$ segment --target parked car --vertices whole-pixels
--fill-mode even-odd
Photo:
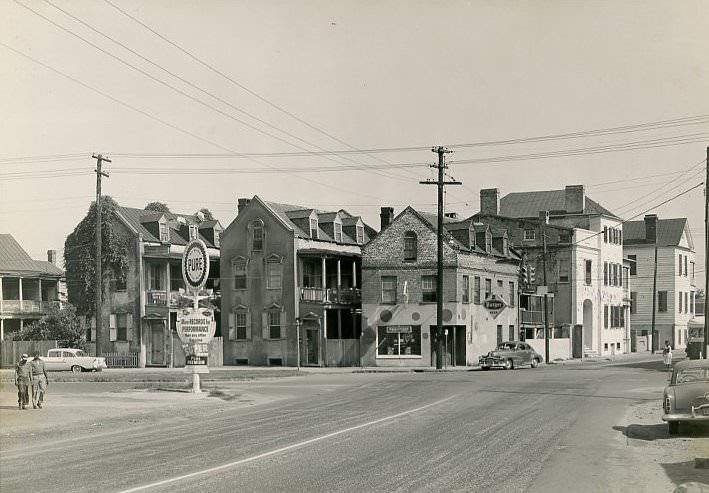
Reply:
[[[482,370],[489,370],[490,368],[497,367],[507,369],[512,369],[524,365],[529,365],[533,368],[538,367],[542,360],[542,356],[538,353],[527,343],[518,341],[511,341],[509,342],[503,342],[498,345],[496,349],[479,358],[479,364]]]
[[[55,349],[49,349],[46,357],[40,357],[45,363],[47,371],[55,371],[70,370],[75,373],[79,373],[83,371],[100,371],[107,367],[104,357],[96,357],[87,355],[83,350],[68,348],[57,348]]]
[[[709,422],[709,360],[703,359],[701,360],[686,360],[676,363],[673,369],[669,385],[664,389],[663,404],[664,413],[661,420],[668,422],[668,430],[670,434],[678,434],[680,423],[699,422]]]

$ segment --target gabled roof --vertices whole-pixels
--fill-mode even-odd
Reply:
[[[565,211],[566,203],[565,205],[566,195],[565,190],[553,190],[549,191],[516,192],[508,194],[501,198],[499,215],[517,218],[537,217],[540,211],[549,211],[553,214],[554,212]],[[583,214],[594,215],[604,215],[613,217],[617,217],[616,215],[593,200],[586,196]]]
[[[192,215],[169,213],[164,213],[128,207],[122,207],[118,206],[116,210],[121,218],[127,223],[130,228],[142,236],[145,241],[152,242],[160,242],[160,240],[147,229],[145,225],[151,222],[157,221],[162,216],[164,215],[170,227],[168,227],[169,243],[177,245],[186,245],[188,241],[179,232],[178,221],[178,217],[183,218],[186,225],[196,225],[201,229],[212,227],[220,223],[216,220],[204,221],[200,221],[196,215]],[[216,248],[212,242],[200,233],[198,233],[198,237],[209,247]],[[211,226],[201,226],[206,223],[211,223]]]
[[[657,224],[657,244],[664,246],[675,246],[679,245],[686,227],[688,223],[686,218],[675,218],[671,219],[658,219]],[[637,244],[652,243],[646,240],[646,233],[644,219],[639,221],[629,221],[623,224],[623,243],[628,245]]]
[[[64,275],[63,270],[50,262],[33,260],[14,238],[11,234],[0,234],[0,272],[6,273],[29,274],[55,276],[59,277]]]

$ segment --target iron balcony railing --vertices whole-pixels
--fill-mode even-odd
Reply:
[[[349,305],[361,303],[361,290],[358,288],[327,288],[327,289],[312,287],[300,287],[300,301],[333,304],[345,304]]]

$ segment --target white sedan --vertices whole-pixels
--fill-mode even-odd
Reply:
[[[75,373],[79,373],[83,371],[100,371],[107,367],[104,357],[96,357],[87,355],[83,350],[68,348],[57,348],[48,350],[47,356],[41,358],[45,363],[46,371],[55,371],[70,370]]]

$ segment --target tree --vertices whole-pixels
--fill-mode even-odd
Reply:
[[[205,220],[214,220],[214,216],[208,208],[204,207],[199,210],[204,216]]]
[[[62,308],[57,305],[52,306],[49,312],[44,318],[25,327],[20,331],[13,334],[13,340],[57,340],[60,346],[73,348],[84,349],[86,341],[84,334],[76,314],[76,308],[69,304]]]
[[[93,201],[86,216],[66,239],[64,251],[68,298],[69,303],[76,307],[76,312],[80,315],[93,316],[95,311],[96,295],[96,272],[95,268],[96,248],[96,205]],[[121,282],[125,281],[128,268],[128,240],[115,232],[113,225],[113,215],[118,204],[109,196],[104,196],[101,201],[102,245],[102,273],[105,279],[113,278]]]
[[[147,204],[144,208],[144,210],[158,212],[169,213],[171,212],[167,204],[158,201],[154,201]]]

